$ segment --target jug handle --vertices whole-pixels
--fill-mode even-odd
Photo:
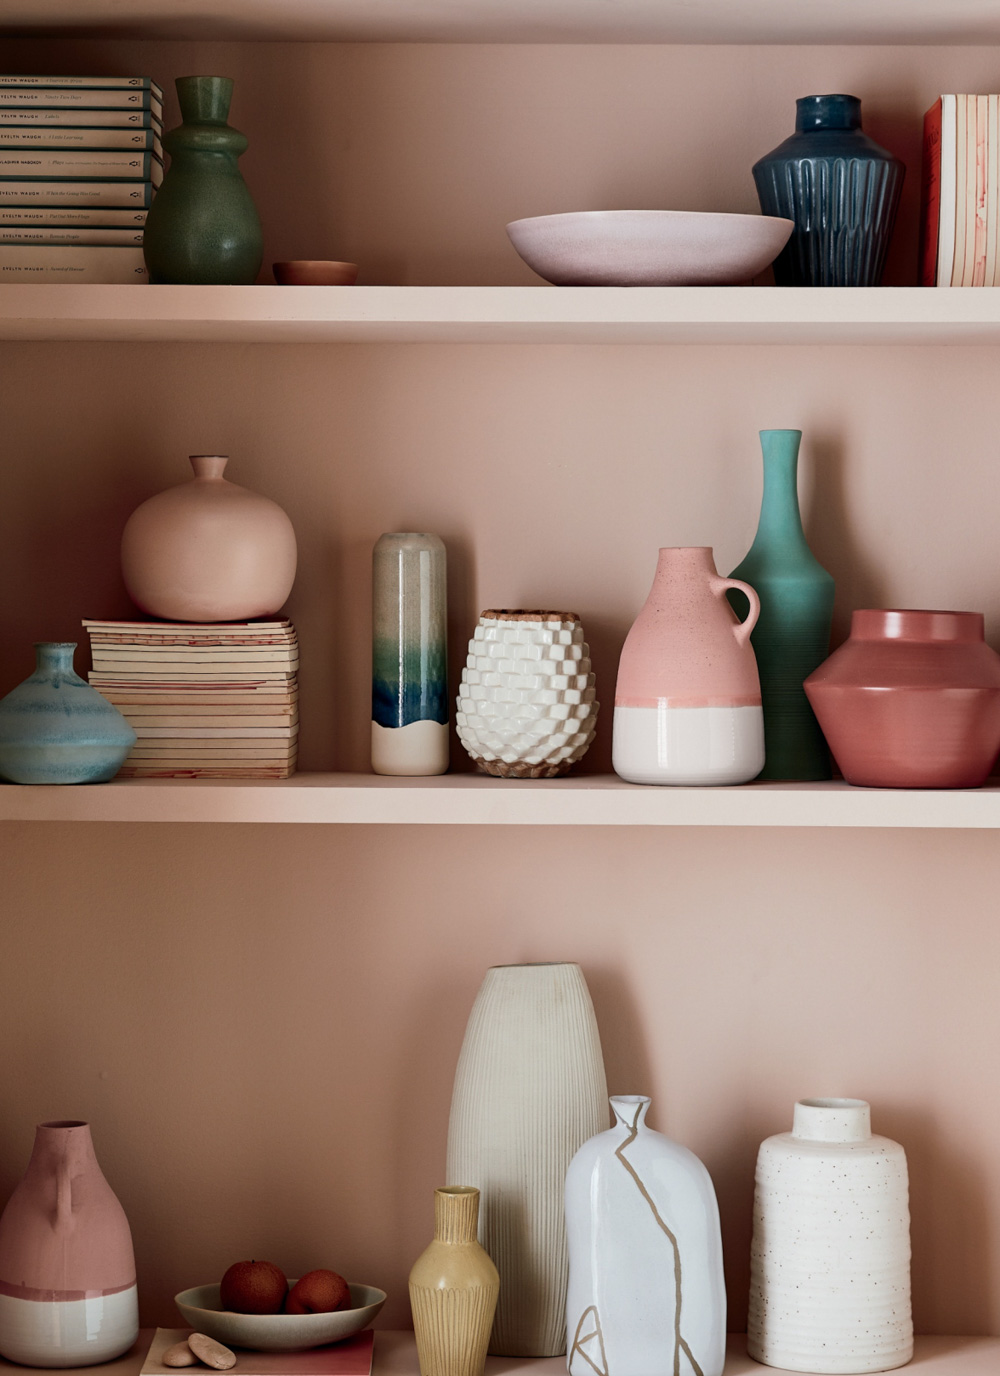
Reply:
[[[750,585],[740,580],[720,577],[712,581],[712,590],[717,596],[731,588],[741,591],[749,602],[749,612],[744,620],[734,625],[733,631],[738,643],[742,646],[747,644],[760,613],[760,603],[758,595]]]

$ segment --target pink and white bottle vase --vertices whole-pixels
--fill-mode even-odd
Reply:
[[[50,1368],[85,1366],[109,1361],[129,1350],[139,1334],[135,1264],[128,1222],[96,1159],[89,1126],[83,1122],[61,1121],[39,1124],[28,1168],[0,1218],[0,1355],[13,1363]]]
[[[760,686],[750,635],[760,612],[759,598],[747,583],[718,575],[710,547],[661,548],[652,589],[625,641],[619,664],[613,727],[613,762],[616,772],[629,782],[664,785],[722,785],[746,782],[755,777],[764,765],[764,736]],[[748,617],[741,624],[724,595],[729,588],[739,588],[751,603]]]

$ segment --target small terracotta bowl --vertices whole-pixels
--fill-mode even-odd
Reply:
[[[355,284],[359,269],[357,264],[326,260],[293,260],[285,262],[277,262],[272,265],[273,274],[277,283],[283,285],[324,286],[349,286]]]

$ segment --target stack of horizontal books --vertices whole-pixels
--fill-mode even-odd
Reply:
[[[1000,286],[1000,95],[943,94],[924,117],[923,200],[920,284],[928,286]]]
[[[0,75],[0,282],[145,283],[148,279],[142,252],[143,227],[155,187],[162,181],[162,92],[150,77],[96,77]]]
[[[118,777],[253,778],[286,778],[295,772],[298,730],[298,650],[295,629],[288,620],[218,624],[84,620],[93,653],[89,683],[122,712],[139,738]]]

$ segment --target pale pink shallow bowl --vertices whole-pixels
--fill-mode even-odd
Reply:
[[[385,1292],[375,1287],[350,1282],[351,1308],[330,1313],[295,1315],[282,1313],[260,1315],[238,1313],[221,1309],[218,1283],[194,1287],[175,1296],[175,1303],[185,1321],[196,1331],[204,1333],[230,1347],[235,1346],[260,1351],[285,1351],[302,1350],[345,1340],[366,1328],[374,1319],[386,1300]]]
[[[328,260],[290,260],[272,263],[272,269],[276,282],[281,285],[303,285],[310,286],[333,285],[355,285],[359,270],[358,264]]]
[[[785,246],[794,226],[790,219],[758,215],[658,210],[621,210],[576,212],[521,219],[507,225],[507,233],[520,256],[538,274],[555,285],[608,285],[633,286],[728,285],[745,283],[769,265]]]

